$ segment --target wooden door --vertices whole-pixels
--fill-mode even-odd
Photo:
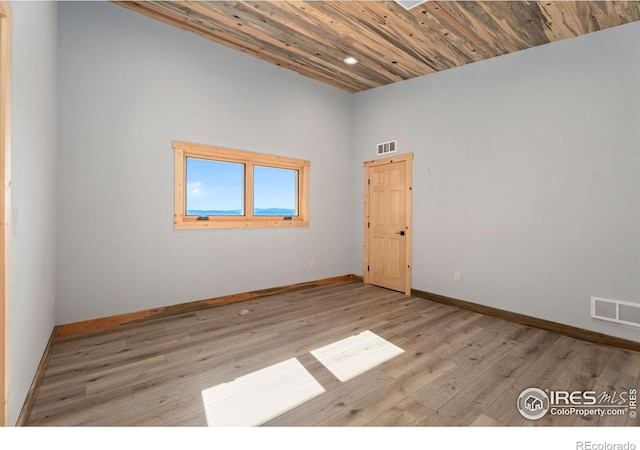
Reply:
[[[9,272],[8,259],[9,249],[8,235],[10,187],[9,181],[10,139],[10,51],[11,45],[10,41],[11,31],[10,6],[4,0],[0,5],[0,187],[0,245],[0,426],[8,426],[8,398],[9,394],[8,379],[8,329],[9,321],[8,306],[9,300],[8,277]]]
[[[409,296],[411,292],[411,172],[412,154],[408,154],[365,163],[365,245],[364,282],[403,292]]]

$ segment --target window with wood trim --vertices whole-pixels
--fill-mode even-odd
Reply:
[[[175,154],[175,229],[273,227],[308,226],[309,202],[308,190],[310,161],[203,145],[174,141],[173,146]]]

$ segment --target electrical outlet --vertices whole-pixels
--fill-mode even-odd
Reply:
[[[316,264],[315,258],[314,258],[310,259],[309,267],[314,268]]]
[[[454,274],[454,280],[458,282],[462,281],[461,280],[461,273],[459,271],[455,271]]]

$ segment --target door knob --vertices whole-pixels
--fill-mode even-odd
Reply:
[[[396,232],[395,234],[403,236],[405,235],[405,231],[398,231],[400,232]]]

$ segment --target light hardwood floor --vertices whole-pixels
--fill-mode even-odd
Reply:
[[[263,424],[269,426],[456,426],[639,425],[629,414],[613,417],[547,416],[534,422],[520,416],[515,404],[522,390],[532,387],[554,390],[630,391],[640,386],[640,355],[563,336],[356,282],[351,282],[303,290],[124,326],[112,330],[57,339],[27,425],[43,426],[207,426],[202,391],[295,358],[322,387],[324,392]],[[350,380],[341,381],[309,352],[368,330],[405,351]]]

